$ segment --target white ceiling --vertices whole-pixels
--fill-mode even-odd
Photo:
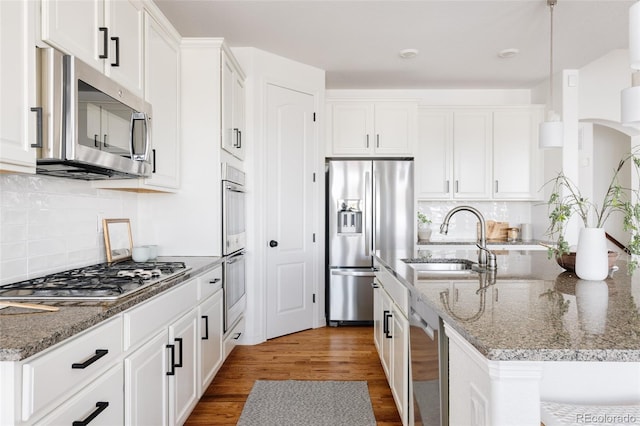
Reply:
[[[255,47],[326,71],[326,86],[330,89],[386,88],[390,89],[477,88],[531,88],[542,82],[549,74],[549,42],[550,12],[545,0],[389,0],[385,1],[351,0],[295,0],[291,1],[251,0],[214,1],[210,0],[153,0],[184,37],[224,37],[231,47]],[[628,47],[628,10],[634,0],[559,0],[554,12],[554,72],[563,69],[577,69],[613,50]],[[496,53],[507,48],[519,48],[520,54],[510,59],[500,59]],[[399,58],[399,51],[407,48],[419,49],[418,57],[409,60]]]

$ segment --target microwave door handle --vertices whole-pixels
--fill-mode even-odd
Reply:
[[[134,111],[134,112],[131,113],[130,126],[129,130],[130,136],[129,144],[130,152],[130,158],[136,160],[138,160],[134,145],[134,128],[138,113]]]
[[[150,118],[148,113],[143,113],[144,118],[145,136],[145,160],[146,162],[149,158],[149,153],[151,149],[151,140],[150,135],[151,131],[149,122]]]
[[[131,158],[138,161],[147,161],[149,157],[150,141],[149,129],[148,122],[148,116],[146,113],[138,112],[134,112],[131,114],[130,131],[130,150]],[[144,154],[139,154],[135,152],[134,139],[134,127],[135,121],[139,121],[142,120],[144,127],[145,141]]]

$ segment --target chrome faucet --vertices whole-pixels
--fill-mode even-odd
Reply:
[[[490,270],[496,270],[497,268],[496,255],[487,248],[486,237],[486,223],[484,218],[480,211],[473,207],[464,205],[455,207],[447,213],[440,228],[440,233],[444,234],[448,234],[449,221],[454,214],[460,211],[468,211],[475,215],[480,223],[480,241],[475,245],[480,249],[478,255],[478,265],[486,268]]]

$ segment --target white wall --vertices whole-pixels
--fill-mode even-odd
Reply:
[[[628,136],[617,131],[603,126],[594,125],[593,142],[593,159],[593,198],[594,202],[601,206],[615,170],[618,166],[620,160],[626,157],[630,151],[631,147],[631,140]],[[614,214],[606,221],[605,230],[624,245],[628,245],[630,238],[629,232],[623,230],[623,215],[619,212]],[[631,188],[631,165],[628,161],[618,174],[619,182],[623,188]],[[629,191],[627,191],[628,196],[630,196]]]
[[[130,218],[134,244],[149,244],[139,231],[137,211],[138,205],[138,195],[132,192],[93,189],[90,182],[37,175],[2,174],[0,178],[0,285],[43,275],[106,261],[104,242],[100,218]]]
[[[265,225],[265,216],[260,213],[266,203],[266,170],[269,165],[265,163],[265,142],[266,94],[267,84],[273,84],[314,95],[319,122],[323,124],[325,74],[323,70],[306,65],[254,48],[234,48],[233,51],[247,76],[246,85],[247,114],[246,118],[247,144],[250,150],[245,161],[245,168],[250,171],[247,184],[250,189],[247,208],[249,215],[247,229],[247,247],[251,255],[248,259],[247,272],[247,291],[246,328],[242,343],[253,344],[266,340],[266,301],[265,290],[267,239]],[[315,293],[319,295],[316,305],[314,326],[324,326],[324,250],[318,250]],[[324,161],[322,155],[324,153],[322,124],[320,124],[319,144],[317,148],[318,176],[322,175]],[[324,241],[323,215],[319,215],[319,222],[315,224],[318,230],[317,241]],[[323,204],[324,192],[318,194],[318,201]]]
[[[221,89],[220,78],[221,56],[220,51],[222,39],[183,39],[181,49],[181,128],[180,188],[176,194],[141,194],[141,215],[144,219],[145,232],[153,236],[153,243],[159,245],[159,255],[196,256],[220,256],[222,251],[221,220],[221,122]]]
[[[628,50],[624,49],[617,49],[580,69],[579,119],[603,119],[620,122],[621,103],[620,98],[622,90],[631,86],[631,71]]]

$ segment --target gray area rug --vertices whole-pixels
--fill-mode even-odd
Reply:
[[[273,425],[282,426],[286,425],[325,426],[347,425],[354,426],[361,425],[365,426],[376,425],[375,417],[373,412],[366,381],[299,381],[295,380],[277,381],[267,381],[257,380],[254,385],[246,402],[237,425],[244,426],[258,425],[262,426]]]

